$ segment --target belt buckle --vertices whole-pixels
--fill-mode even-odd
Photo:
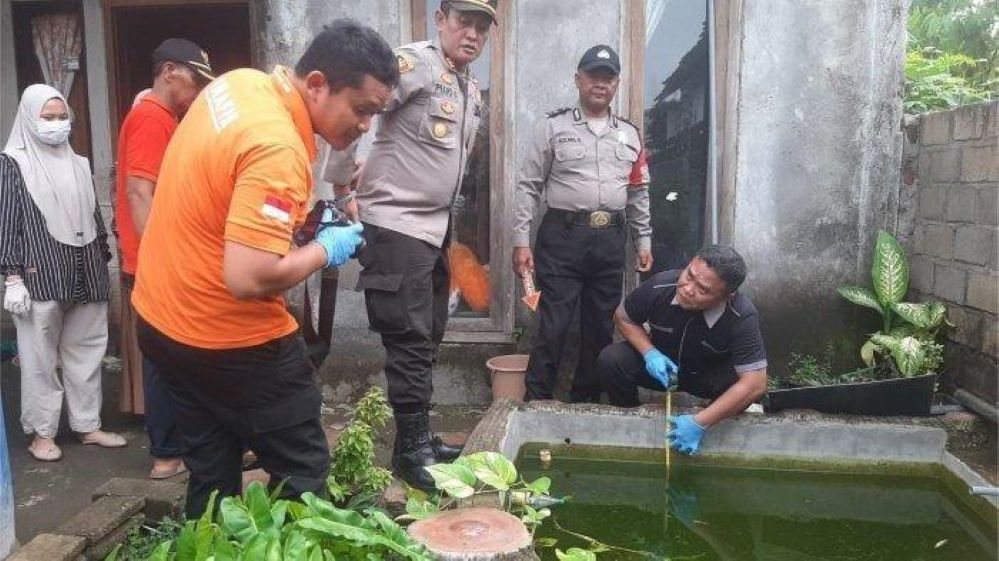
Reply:
[[[589,218],[589,226],[592,228],[605,228],[611,223],[611,214],[606,211],[595,211],[590,213]]]

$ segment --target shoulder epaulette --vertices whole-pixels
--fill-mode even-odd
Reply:
[[[573,110],[573,107],[564,107],[546,113],[548,118],[553,118],[564,114]]]
[[[619,115],[615,115],[616,118],[620,121],[627,123],[633,127],[634,127],[636,131],[640,131],[640,127],[628,119],[623,116]]]

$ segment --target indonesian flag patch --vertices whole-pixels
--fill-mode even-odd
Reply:
[[[650,182],[650,175],[648,166],[647,153],[643,148],[639,154],[638,158],[634,164],[629,177],[629,186],[633,188],[647,186]]]
[[[291,217],[291,212],[293,207],[292,202],[272,195],[265,196],[264,204],[261,209],[262,214],[266,217],[277,220],[285,224],[290,223]]]

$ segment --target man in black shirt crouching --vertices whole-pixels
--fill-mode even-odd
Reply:
[[[677,389],[712,401],[706,408],[693,415],[682,415],[671,419],[670,445],[684,453],[697,453],[704,431],[722,420],[742,412],[765,393],[767,384],[767,362],[756,309],[750,299],[737,291],[746,276],[745,261],[731,247],[714,245],[702,249],[682,271],[666,271],[654,275],[626,297],[615,313],[615,322],[626,341],[608,346],[599,354],[598,363],[604,388],[613,405],[631,407],[639,405],[637,386],[658,390]]]

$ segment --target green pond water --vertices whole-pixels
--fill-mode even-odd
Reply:
[[[674,453],[671,475],[667,481],[662,451],[643,451],[530,444],[523,448],[516,464],[528,481],[543,475],[552,478],[552,495],[573,497],[568,503],[552,507],[553,520],[546,520],[536,537],[556,539],[560,550],[593,545],[571,533],[584,534],[602,543],[635,551],[612,549],[597,554],[600,561],[618,559],[827,561],[832,560],[887,560],[992,561],[997,559],[997,511],[980,498],[968,496],[965,485],[941,469],[911,466],[856,466],[809,463],[742,462],[721,458],[690,458]],[[554,459],[549,469],[542,469],[537,456],[541,447],[550,449]],[[538,550],[544,560],[556,560],[554,549],[545,547]]]

